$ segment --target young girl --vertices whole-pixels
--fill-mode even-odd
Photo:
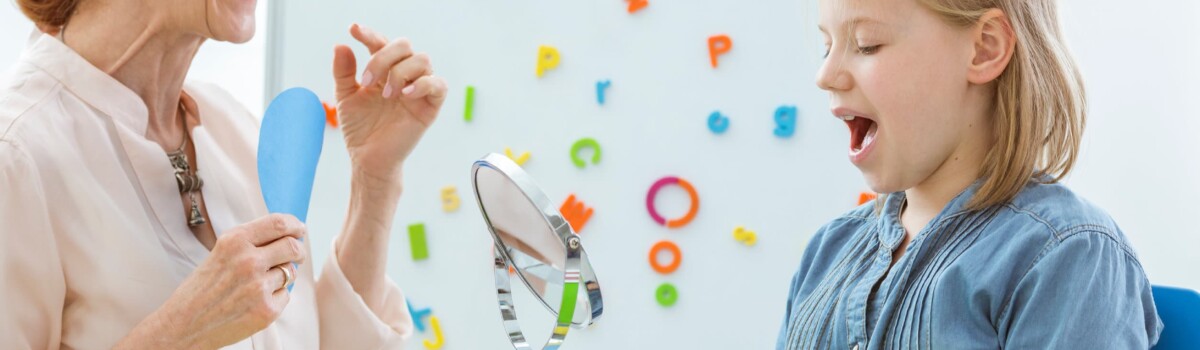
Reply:
[[[1128,240],[1108,215],[1057,182],[1071,170],[1078,150],[1085,117],[1085,100],[1079,75],[1064,45],[1053,0],[906,0],[878,1],[820,0],[820,28],[829,47],[816,83],[830,94],[833,115],[848,124],[851,136],[849,156],[874,191],[887,194],[828,223],[813,236],[791,285],[785,317],[776,347],[783,349],[910,349],[1045,348],[1070,349],[1148,348],[1156,342],[1162,326],[1156,314],[1149,283]]]

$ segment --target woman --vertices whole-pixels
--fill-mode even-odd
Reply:
[[[1162,328],[1153,303],[1150,286],[1134,252],[1115,222],[1104,212],[1055,182],[1068,174],[1076,158],[1086,113],[1082,84],[1062,38],[1053,0],[918,0],[872,1],[820,0],[820,25],[829,51],[816,79],[819,87],[829,92],[833,113],[851,129],[849,156],[874,191],[889,194],[831,221],[815,234],[793,279],[778,349],[1144,349],[1154,345]]]
[[[319,278],[313,277],[304,227],[294,216],[267,215],[258,185],[255,160],[258,126],[255,118],[218,87],[184,82],[189,65],[203,41],[247,42],[255,32],[254,1],[232,0],[157,1],[146,0],[17,0],[19,7],[45,33],[26,49],[0,99],[0,297],[5,306],[0,315],[0,349],[92,348],[167,349],[202,348],[400,348],[412,327],[401,291],[386,276],[387,242],[401,188],[402,163],[436,116],[446,94],[446,83],[432,74],[429,58],[402,39],[392,41],[356,24],[349,32],[372,53],[359,81],[354,53],[344,44],[334,48],[333,72],[339,116],[352,163],[351,200],[343,229]]]

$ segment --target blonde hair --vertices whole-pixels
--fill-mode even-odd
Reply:
[[[1001,9],[1009,20],[1016,39],[1015,51],[1006,69],[996,80],[993,125],[994,145],[987,155],[980,169],[982,183],[967,205],[968,209],[980,209],[1010,201],[1031,181],[1056,182],[1068,175],[1076,162],[1086,118],[1086,99],[1081,75],[1068,51],[1059,26],[1056,5],[1053,0],[918,0],[926,7],[952,24],[965,27],[975,25],[984,13],[992,9]]]

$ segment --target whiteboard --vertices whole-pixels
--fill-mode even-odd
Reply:
[[[391,240],[388,272],[417,308],[430,307],[441,322],[448,349],[500,349],[508,347],[497,309],[491,268],[491,242],[471,193],[469,171],[472,161],[489,152],[532,152],[524,167],[556,202],[573,193],[596,212],[581,233],[605,295],[605,313],[594,327],[569,333],[567,349],[660,348],[771,348],[782,318],[789,282],[809,238],[820,225],[854,207],[865,182],[846,158],[847,128],[829,115],[828,97],[812,83],[824,49],[816,25],[815,1],[654,0],[640,12],[628,14],[623,1],[483,1],[479,0],[377,1],[293,1],[273,3],[268,29],[267,97],[289,87],[304,86],[332,100],[331,57],[335,43],[353,44],[361,64],[369,56],[346,32],[354,20],[394,37],[405,36],[433,57],[436,74],[447,78],[451,92],[440,117],[405,165],[405,186]],[[1154,0],[1133,7],[1120,1],[1064,1],[1064,26],[1089,87],[1092,110],[1081,161],[1068,185],[1111,212],[1131,239],[1153,283],[1200,288],[1200,280],[1190,267],[1200,266],[1200,257],[1189,252],[1200,246],[1200,233],[1186,221],[1200,211],[1200,141],[1191,136],[1200,128],[1196,62],[1200,61],[1194,17],[1200,13],[1197,2]],[[348,204],[349,163],[339,132],[329,129],[308,220],[316,262],[325,260]],[[697,218],[679,230],[656,225],[645,209],[646,193],[658,178],[674,175],[695,184],[701,203]],[[647,263],[650,246],[666,238],[678,244],[683,253],[682,267],[667,276],[656,273]],[[600,141],[602,162],[580,169],[571,164],[570,145],[584,136]],[[669,186],[656,199],[658,210],[670,218],[685,213],[690,202],[684,190]],[[785,104],[799,108],[798,130],[789,139],[774,136],[774,111]],[[429,259],[413,262],[406,227],[414,222],[426,225]],[[552,45],[561,52],[561,64],[541,78],[534,77],[538,47]],[[729,34],[734,44],[715,70],[710,66],[706,39],[715,34]],[[653,291],[665,281],[679,288],[679,302],[668,309],[657,305]],[[442,212],[441,190],[454,185],[463,203],[458,211]],[[707,117],[717,109],[732,120],[729,130],[719,135],[708,130]],[[756,231],[759,244],[748,248],[732,239],[736,225]],[[463,120],[466,86],[475,87],[472,122]],[[610,80],[604,105],[597,103],[595,83]],[[518,304],[524,313],[543,312],[538,304]],[[418,334],[411,343],[415,349],[428,334]]]

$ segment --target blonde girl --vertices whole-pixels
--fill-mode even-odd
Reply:
[[[850,128],[849,157],[875,192],[887,194],[830,222],[816,232],[793,279],[777,349],[973,349],[988,348],[1121,349],[1148,348],[1156,342],[1162,326],[1156,314],[1149,284],[1137,257],[1117,224],[1104,212],[1057,182],[1069,173],[1076,159],[1086,114],[1083,84],[1060,32],[1054,0],[820,0],[820,25],[828,51],[815,83],[829,93],[833,115]]]

